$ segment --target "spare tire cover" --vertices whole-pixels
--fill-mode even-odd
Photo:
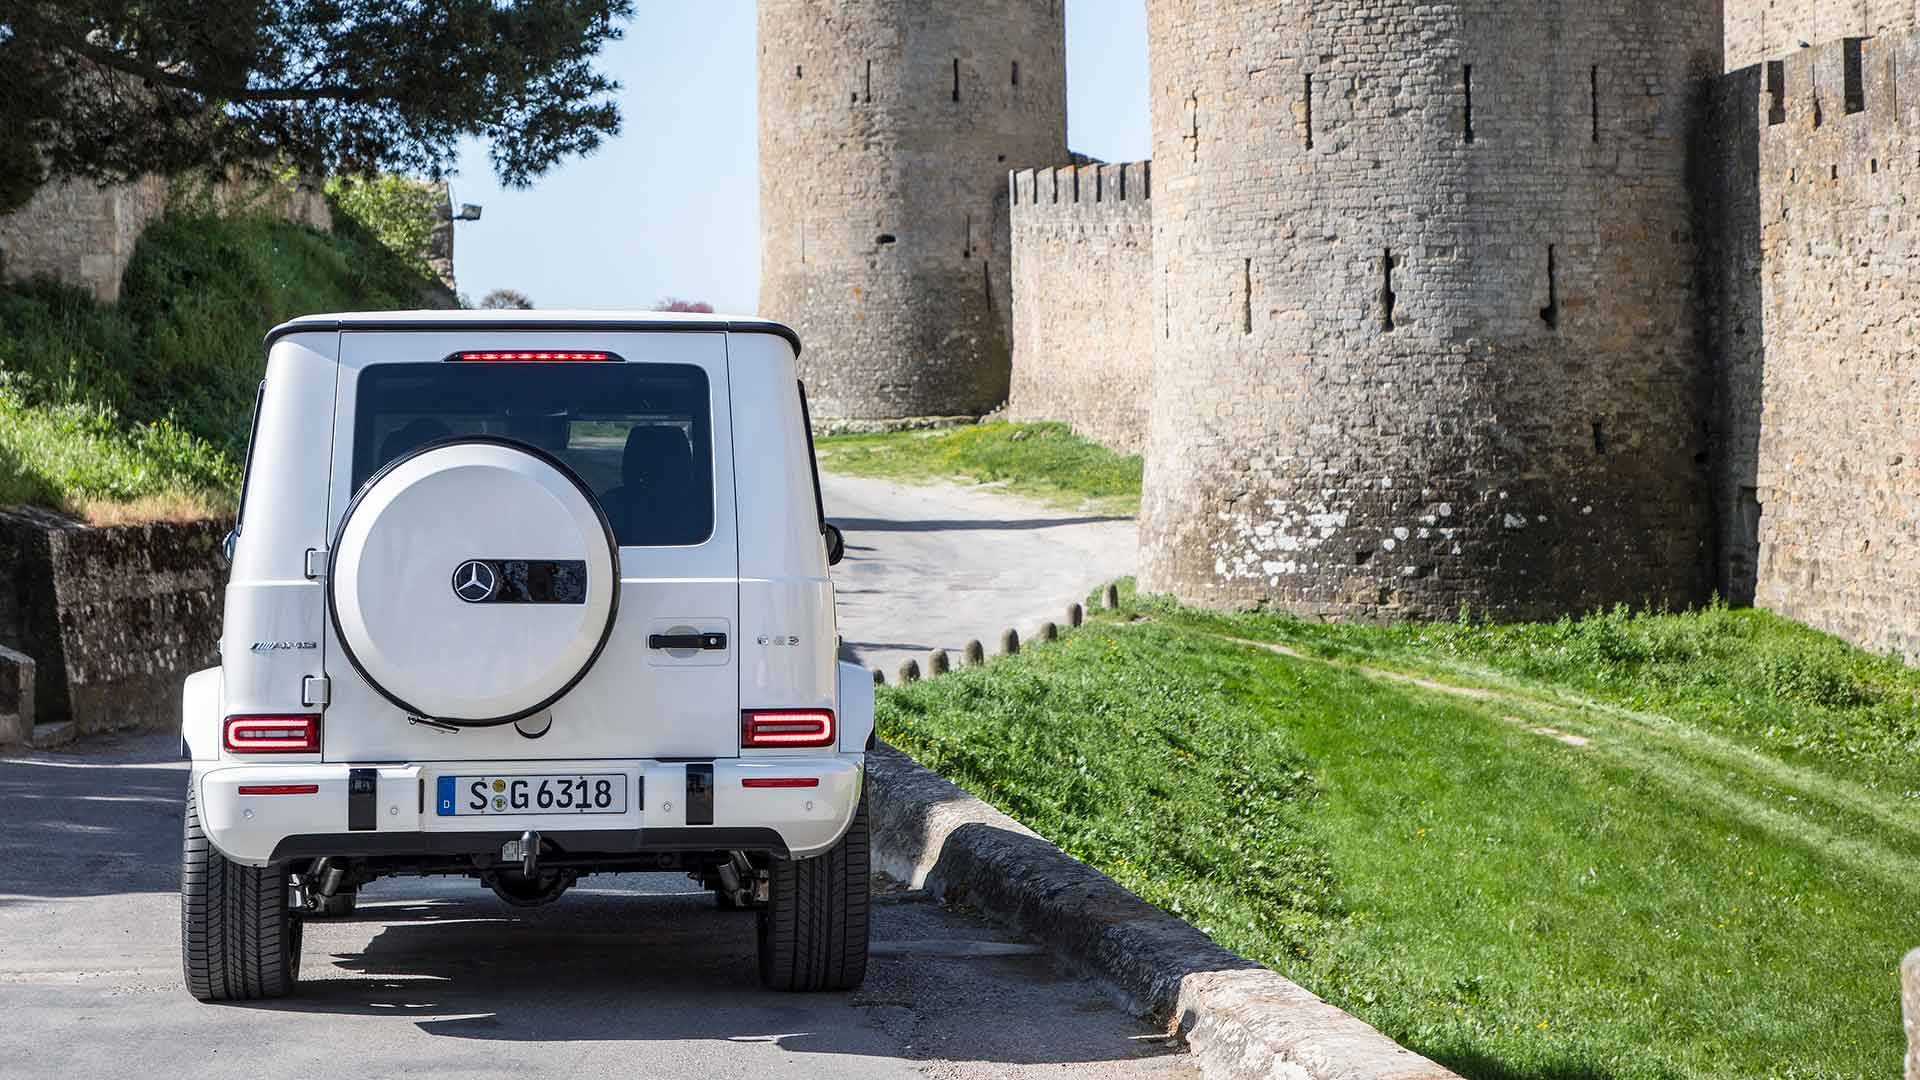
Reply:
[[[549,707],[586,674],[608,638],[617,607],[618,547],[592,492],[560,461],[521,443],[478,437],[433,443],[396,460],[367,481],[345,513],[331,556],[328,584],[329,605],[338,639],[356,670],[387,699],[415,716],[473,725],[504,724]]]

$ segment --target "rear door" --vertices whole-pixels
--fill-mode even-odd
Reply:
[[[738,752],[738,562],[726,340],[722,332],[372,331],[342,332],[327,535],[336,536],[355,492],[385,464],[434,439],[483,435],[525,442],[570,467],[601,502],[619,544],[618,608],[607,644],[585,676],[543,715],[509,725],[447,732],[405,716],[344,660],[331,619],[327,628],[331,700],[322,729],[325,759],[361,761],[505,760],[735,756]],[[653,638],[703,637],[709,648],[649,648]]]

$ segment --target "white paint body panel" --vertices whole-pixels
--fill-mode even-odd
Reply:
[[[239,533],[225,597],[221,652],[226,710],[230,713],[272,714],[309,712],[300,697],[303,677],[324,675],[325,598],[320,582],[306,578],[306,551],[327,548],[328,527],[324,494],[334,434],[327,406],[335,392],[338,333],[294,335],[276,342],[270,353],[249,462]]]
[[[195,761],[217,760],[221,746],[222,696],[222,668],[215,667],[192,673],[185,679],[182,702],[182,730],[183,752]]]
[[[791,345],[773,332],[727,332],[728,321],[635,317],[646,329],[618,330],[619,317],[512,312],[513,329],[442,328],[463,314],[421,318],[408,330],[358,325],[384,316],[338,316],[339,328],[287,334],[272,346],[240,538],[228,591],[222,669],[190,676],[182,727],[195,755],[194,782],[210,839],[228,857],[258,865],[285,836],[346,833],[346,773],[355,766],[378,769],[379,833],[537,830],[558,837],[574,830],[685,828],[686,760],[713,762],[715,828],[771,828],[796,856],[822,852],[839,839],[858,803],[873,715],[873,686],[863,668],[836,663],[833,585],[828,574]],[[355,408],[359,375],[375,364],[436,362],[455,352],[506,348],[610,351],[630,363],[690,363],[706,373],[710,389],[714,505],[713,534],[700,545],[619,548],[618,610],[604,649],[583,678],[551,705],[548,733],[530,740],[510,725],[446,732],[412,722],[346,662],[327,615],[324,584],[307,578],[308,551],[332,548],[353,495]],[[566,772],[623,773],[645,788],[622,815],[438,817],[429,796],[439,775]],[[302,677],[324,675],[330,680],[319,755],[231,755],[218,748],[221,717],[243,713],[316,713],[301,702]],[[839,745],[823,750],[740,750],[742,708],[832,707],[838,717]],[[728,635],[725,651],[650,650],[648,634],[687,630]],[[242,784],[316,783],[314,796],[239,796]],[[743,788],[748,775],[819,777],[814,788]],[[497,558],[524,553],[475,551],[468,557]],[[428,664],[458,659],[455,645]]]
[[[733,401],[741,542],[739,565],[742,643],[741,708],[834,707],[836,635],[832,584],[827,572],[806,429],[799,406],[795,356],[785,341],[769,335],[737,335],[730,339],[730,364],[735,374]]]
[[[546,762],[512,770],[495,761],[377,765],[376,834],[420,834],[442,832],[516,833],[532,828],[563,843],[569,831],[686,827],[683,797],[686,764],[673,762],[594,759]],[[346,833],[348,766],[332,764],[276,765],[272,764],[210,765],[196,763],[192,781],[198,796],[203,827],[225,857],[255,867],[270,862],[276,846],[289,835]],[[853,819],[864,781],[863,760],[856,756],[832,755],[715,763],[713,829],[772,828],[797,858],[818,854],[832,847]],[[620,774],[628,778],[628,811],[623,814],[506,814],[439,816],[431,798],[439,776],[532,772]],[[749,777],[811,777],[820,781],[812,788],[746,788],[741,781]],[[241,795],[240,785],[316,784],[312,795]]]
[[[738,619],[735,499],[728,399],[727,335],[702,333],[575,333],[555,332],[343,332],[337,395],[330,531],[336,530],[352,496],[354,430],[359,374],[373,364],[434,362],[454,353],[478,349],[537,348],[611,352],[631,363],[673,363],[697,366],[707,374],[713,413],[714,527],[706,543],[682,547],[621,547],[619,611],[605,649],[584,677],[552,707],[553,725],[538,741],[522,737],[512,725],[447,732],[413,723],[344,662],[333,662],[338,646],[329,638],[332,697],[324,756],[331,761],[484,759],[519,760],[642,756],[728,757],[738,755],[738,640],[730,633],[728,650],[675,659],[646,645],[650,625],[662,620],[704,631],[728,632]],[[467,557],[489,555],[476,547]]]

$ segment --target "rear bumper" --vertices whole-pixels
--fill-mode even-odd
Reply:
[[[531,829],[573,854],[632,855],[636,853],[723,849],[768,850],[801,858],[821,853],[837,842],[853,819],[864,781],[864,754],[682,762],[639,760],[558,761],[507,765],[497,762],[355,765],[345,764],[203,763],[192,776],[202,824],[214,846],[230,860],[255,867],[284,859],[320,856],[456,856],[497,852],[501,843]],[[492,813],[476,816],[443,814],[437,800],[440,777],[534,775],[619,775],[626,779],[626,810],[621,813]],[[815,779],[812,787],[747,787],[749,779]],[[308,787],[312,793],[241,794],[241,787]],[[348,793],[355,773],[374,784],[356,797]]]

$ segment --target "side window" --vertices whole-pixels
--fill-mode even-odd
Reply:
[[[256,389],[256,396],[244,458],[242,488],[237,506],[233,534],[237,537],[242,530],[253,461],[266,382],[263,378]]]
[[[817,454],[814,443],[808,399],[803,381],[796,381],[806,436],[810,468],[816,505],[816,511],[820,531],[824,534],[828,527],[824,512],[824,504],[817,461]]]

